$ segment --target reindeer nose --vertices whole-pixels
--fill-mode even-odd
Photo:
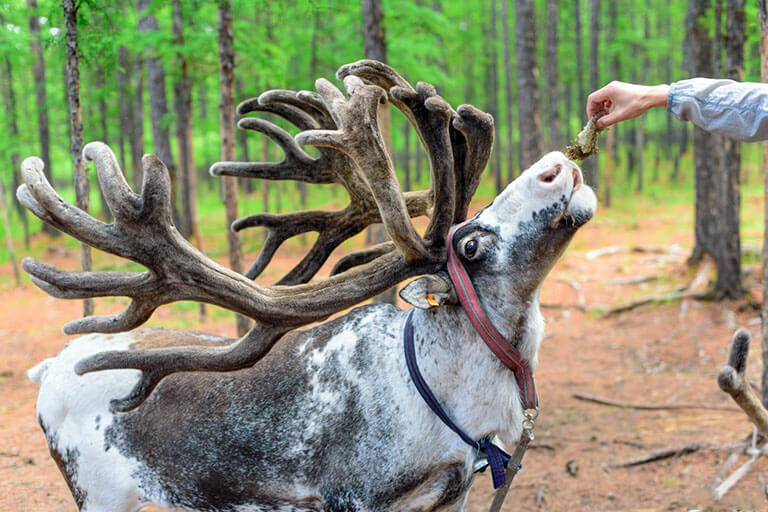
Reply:
[[[561,172],[562,170],[562,164],[558,163],[548,170],[543,172],[538,176],[538,180],[546,183],[550,183],[554,181]]]

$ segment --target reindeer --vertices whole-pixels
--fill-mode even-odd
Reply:
[[[429,84],[419,83],[415,89],[391,68],[375,61],[359,61],[338,70],[348,96],[323,79],[316,81],[317,92],[272,90],[239,105],[239,113],[266,112],[280,116],[302,130],[294,138],[270,121],[242,118],[239,127],[264,133],[282,147],[286,157],[280,162],[219,162],[210,169],[213,175],[342,184],[351,200],[344,210],[252,215],[234,222],[233,229],[264,226],[269,234],[253,267],[242,276],[203,256],[176,231],[171,220],[169,172],[157,158],[145,155],[142,194],[133,194],[107,145],[95,142],[84,147],[85,158],[94,162],[114,223],[104,224],[62,200],[45,180],[40,159],[25,159],[19,200],[43,220],[87,244],[146,266],[148,272],[67,272],[28,258],[23,265],[37,285],[53,296],[72,299],[112,296],[128,296],[132,302],[121,314],[81,318],[63,327],[66,334],[92,333],[72,341],[57,357],[44,360],[28,373],[41,387],[36,411],[51,452],[82,511],[132,512],[149,503],[198,511],[464,511],[477,454],[428,408],[411,380],[403,353],[404,326],[409,324],[420,373],[453,421],[474,439],[488,438],[510,447],[520,439],[525,412],[518,381],[476,331],[446,266],[450,252],[464,269],[490,322],[531,369],[535,368],[544,325],[537,298],[542,281],[576,232],[595,213],[596,199],[576,165],[559,152],[548,153],[506,188],[490,205],[466,221],[468,207],[492,148],[493,117],[465,104],[454,111]],[[218,305],[256,320],[252,330],[234,341],[190,332],[136,329],[158,306],[182,299]],[[391,101],[413,124],[430,159],[432,183],[429,191],[401,192],[377,122],[379,107]],[[307,231],[318,231],[317,241],[298,265],[273,286],[254,283],[284,240]],[[392,241],[341,257],[328,278],[311,280],[335,248],[370,224],[382,222]],[[413,276],[420,276],[402,288],[401,297],[416,308],[406,312],[392,305],[366,305],[303,331],[295,328],[324,319]],[[409,217],[429,216],[423,236],[416,231]],[[319,157],[310,157],[300,146],[318,147]]]

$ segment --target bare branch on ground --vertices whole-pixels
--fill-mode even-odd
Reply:
[[[571,396],[579,400],[615,407],[642,410],[671,410],[694,409],[712,410],[737,411],[734,407],[716,404],[707,404],[687,403],[667,404],[637,403],[624,402],[585,393],[575,393]]]

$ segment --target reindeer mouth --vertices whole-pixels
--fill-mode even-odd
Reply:
[[[577,228],[584,224],[589,218],[584,218],[584,215],[575,214],[570,211],[571,202],[576,192],[582,188],[583,180],[579,171],[575,168],[572,169],[573,181],[573,185],[570,196],[568,198],[562,210],[553,220],[550,226],[552,228],[566,227],[569,228]]]

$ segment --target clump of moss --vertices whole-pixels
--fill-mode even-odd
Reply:
[[[605,130],[597,128],[596,122],[604,114],[598,113],[590,119],[586,125],[566,149],[566,157],[572,160],[577,160],[582,161],[591,156],[597,154],[599,150],[597,142],[599,135]]]

